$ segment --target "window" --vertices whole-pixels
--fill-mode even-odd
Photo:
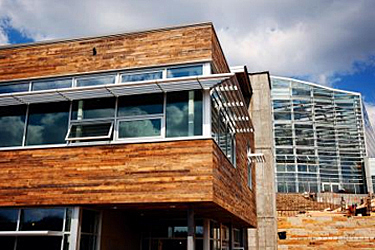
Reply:
[[[94,250],[96,249],[98,233],[99,233],[99,229],[100,213],[96,211],[90,210],[83,210],[82,215],[82,224],[81,233],[80,250]]]
[[[26,112],[26,104],[21,106],[0,107],[0,147],[18,146],[22,146],[25,122]]]
[[[29,83],[17,83],[13,84],[0,84],[0,94],[9,93],[21,92],[25,92],[29,91]]]
[[[201,65],[194,65],[196,66],[191,66],[181,67],[171,68],[167,69],[167,78],[182,77],[195,76],[204,74],[203,73],[203,66]]]
[[[127,82],[142,81],[160,79],[162,79],[163,73],[162,71],[157,71],[153,72],[149,72],[135,73],[127,74],[129,73],[123,74],[121,76],[121,82]]]
[[[65,143],[65,135],[67,131],[69,116],[69,112],[70,102],[60,102],[58,103],[38,104],[34,104],[30,105],[29,110],[26,139],[26,145],[58,144]]]
[[[235,167],[236,163],[236,137],[234,132],[235,130],[229,118],[228,111],[227,109],[223,107],[222,103],[221,98],[224,98],[216,91],[211,92],[211,113],[212,135],[219,147]]]
[[[122,97],[119,98],[117,116],[119,117],[118,126],[118,138],[122,139],[125,138],[150,137],[161,136],[162,122],[164,118],[163,106],[164,102],[164,98],[163,94],[149,94],[145,95],[138,95]]]
[[[69,249],[70,228],[71,218],[72,208],[26,208],[24,209],[0,209],[0,231],[6,232],[7,236],[0,236],[0,245],[2,250],[27,250],[31,249],[50,250],[65,250]],[[20,232],[27,232],[33,231],[33,236],[27,236],[17,237]],[[51,233],[46,236],[46,231]]]
[[[66,136],[66,140],[74,142],[80,141],[91,140],[101,140],[106,139],[110,140],[112,136],[114,124],[116,98],[100,98],[98,99],[93,99],[74,101],[72,109],[72,118],[70,127],[68,132]]]
[[[116,76],[115,74],[112,74],[108,75],[98,75],[94,76],[80,77],[76,79],[76,83],[77,87],[90,86],[101,85],[110,84],[114,84],[115,82]]]
[[[192,136],[197,135],[202,135],[202,91],[185,91],[183,92],[172,92],[167,94],[166,119],[166,136],[169,137]]]
[[[67,102],[63,99],[59,102],[38,103],[26,105],[0,107],[0,147],[17,147],[52,144],[66,144],[83,141],[94,140],[122,140],[147,137],[163,138],[170,137],[201,136],[203,132],[203,98],[201,90],[185,91],[104,98],[86,99]],[[60,89],[139,81],[151,80],[175,77],[203,75],[203,65],[196,65],[169,67],[145,71],[96,74],[73,77],[61,77],[0,84],[0,94],[19,92],[27,92]],[[220,134],[226,154],[233,162],[235,158],[234,129],[224,122],[224,127]],[[76,99],[77,95],[70,97],[65,89],[61,94],[66,93],[66,97]]]
[[[71,124],[70,128],[68,132],[66,140],[69,141],[80,141],[84,140],[101,139],[110,139],[112,134],[113,128],[113,122],[101,121],[97,121],[99,122],[84,123],[80,122]]]
[[[32,90],[34,91],[39,90],[58,89],[64,88],[68,88],[72,87],[72,78],[66,78],[64,79],[53,79],[43,80],[33,81],[32,84]]]
[[[43,209],[38,209],[33,208],[29,209],[22,209],[21,212],[20,231],[40,231],[44,230],[53,231],[59,231],[63,230],[63,224],[65,213],[65,208]]]

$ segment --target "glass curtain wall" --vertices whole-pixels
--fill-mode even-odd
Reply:
[[[274,130],[276,161],[277,187],[278,192],[337,192],[341,190],[351,193],[365,193],[364,174],[364,159],[366,152],[364,134],[364,123],[362,117],[361,95],[323,87],[291,79],[272,77],[273,126]]]

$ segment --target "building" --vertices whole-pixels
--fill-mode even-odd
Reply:
[[[256,228],[257,222],[254,162],[256,158],[252,122],[248,113],[252,92],[246,67],[231,73],[211,23],[199,24],[104,36],[54,41],[0,47],[0,245],[2,250],[36,249],[41,250],[107,250],[128,249],[154,250],[202,249],[207,250],[247,248],[247,228]]]
[[[300,192],[335,192],[344,191],[349,193],[362,194],[372,191],[372,187],[368,164],[365,163],[372,150],[370,145],[374,145],[374,137],[366,136],[365,127],[371,127],[367,117],[360,93],[350,92],[326,87],[311,83],[283,77],[271,77],[272,87],[273,121],[275,142],[276,183],[278,192],[287,193]]]

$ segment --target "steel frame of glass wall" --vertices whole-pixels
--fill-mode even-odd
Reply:
[[[362,101],[360,93],[344,91],[330,88],[311,83],[283,77],[271,77],[272,87],[273,122],[274,136],[276,176],[277,192],[337,192],[342,189],[349,193],[366,193],[364,162],[367,155],[364,128],[364,119]]]

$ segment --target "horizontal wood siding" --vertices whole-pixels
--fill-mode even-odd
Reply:
[[[256,204],[256,194],[255,188],[251,190],[247,184],[248,179],[247,168],[247,143],[249,136],[248,134],[236,134],[237,154],[237,164],[235,169],[216,144],[214,146],[214,202],[246,221],[255,227],[257,223]],[[255,171],[253,171],[251,177],[253,181],[253,185],[255,186]]]
[[[216,35],[215,31],[213,29],[212,36],[212,58],[213,72],[216,73],[229,73],[230,71],[228,64],[224,55],[217,36]]]
[[[0,206],[67,205],[72,204],[105,204],[115,203],[120,204],[135,203],[212,201],[212,141],[208,140],[188,141],[135,144],[130,144],[110,146],[99,146],[7,151],[0,151]]]
[[[73,41],[66,41],[13,48],[0,49],[0,80],[9,80],[33,77],[41,77],[70,74],[84,72],[101,71],[126,68],[146,67],[157,66],[168,64],[177,64],[195,61],[212,61],[212,39],[213,27],[209,24],[162,30],[157,30],[149,32],[132,33],[122,35],[84,39]],[[97,55],[93,56],[93,48],[96,48]]]

